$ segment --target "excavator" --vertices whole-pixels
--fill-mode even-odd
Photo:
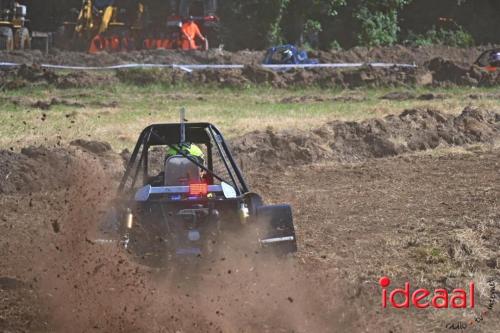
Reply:
[[[208,49],[208,38],[200,38],[202,43],[183,43],[184,36],[183,25],[194,22],[201,30],[200,36],[206,33],[213,36],[218,27],[219,18],[216,16],[217,4],[216,0],[170,0],[166,2],[147,0],[83,0],[82,5],[75,20],[65,22],[60,36],[64,36],[60,45],[68,46],[72,49],[86,50],[90,53],[97,53],[103,51],[111,52],[147,49]]]
[[[82,4],[79,10],[73,9],[70,18],[64,22],[57,34],[56,45],[60,48],[81,51],[88,51],[92,53],[100,51],[116,51],[137,49],[136,40],[140,39],[143,28],[144,5],[141,1],[131,0],[82,0]]]
[[[27,10],[26,6],[20,4],[16,1],[8,0],[0,0],[0,50],[8,50],[6,51],[29,49],[31,48],[31,39],[29,29],[25,26],[26,20]]]

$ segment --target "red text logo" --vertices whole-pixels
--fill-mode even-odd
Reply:
[[[450,293],[445,289],[436,289],[433,291],[423,288],[418,288],[412,292],[409,281],[405,283],[404,288],[395,288],[389,293],[387,289],[392,281],[387,277],[381,277],[379,283],[382,288],[382,307],[386,308],[388,305],[398,309],[407,308],[411,306],[421,309],[431,307],[439,309],[442,308],[474,308],[475,303],[474,294],[474,282],[470,281],[468,290],[462,289],[461,288],[455,289]]]

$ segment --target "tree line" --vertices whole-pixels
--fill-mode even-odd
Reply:
[[[499,43],[498,24],[500,16],[500,1],[496,0],[328,0],[256,0],[226,1],[220,0],[221,14],[224,23],[223,34],[228,47],[235,49],[250,48],[261,49],[273,44],[290,43],[321,49],[350,48],[356,46],[372,46],[402,44],[417,45],[441,44],[466,47],[476,44]]]
[[[293,43],[306,48],[323,49],[350,48],[356,46],[372,46],[402,44],[413,45],[443,44],[454,46],[468,46],[476,44],[500,43],[500,34],[497,33],[500,14],[500,1],[496,0],[218,0],[218,13],[221,19],[220,35],[221,41],[227,49],[235,50],[244,49],[263,49],[269,46],[284,43]],[[57,28],[67,17],[72,8],[78,8],[82,0],[26,0],[22,2],[29,6],[30,18],[37,29],[49,31]],[[167,0],[144,0],[150,5],[164,7]]]

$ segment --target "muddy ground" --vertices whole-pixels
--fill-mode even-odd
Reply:
[[[93,55],[80,52],[70,52],[54,49],[47,56],[38,51],[28,51],[0,52],[0,59],[3,61],[29,64],[34,63],[41,63],[63,65],[77,65],[96,66],[113,65],[127,63],[188,64],[236,64],[253,65],[261,63],[266,51],[251,51],[247,50],[232,52],[215,49],[205,52],[198,51],[188,52],[169,50],[160,50],[138,51],[123,53],[104,53]],[[311,51],[309,57],[319,59],[321,63],[337,62],[392,62],[422,65],[430,59],[440,57],[450,60],[462,65],[472,64],[483,51],[493,47],[484,46],[471,48],[458,48],[435,45],[434,46],[414,47],[397,46],[389,47],[378,47],[374,48],[358,47],[348,50],[341,50],[328,52],[320,51]]]
[[[495,303],[492,310],[487,309],[491,295],[499,299],[500,265],[500,217],[498,207],[500,195],[500,151],[498,147],[500,115],[493,111],[465,109],[461,115],[453,117],[434,110],[408,110],[399,115],[356,123],[337,122],[326,124],[312,133],[263,131],[249,134],[231,143],[252,187],[270,203],[287,202],[292,204],[297,228],[299,253],[279,261],[256,253],[242,260],[230,256],[196,264],[196,275],[190,270],[158,270],[138,265],[116,246],[98,244],[93,241],[96,224],[113,192],[123,168],[123,159],[105,143],[76,140],[69,146],[29,147],[18,152],[0,151],[0,332],[319,332],[446,332],[448,324],[467,323],[467,332],[499,332],[500,304]],[[476,284],[476,309],[472,310],[382,310],[378,280],[382,276],[390,277],[394,286],[402,287],[407,280],[415,287],[455,289],[466,287],[472,279]],[[492,293],[486,282],[492,278],[498,287]]]
[[[24,65],[19,68],[4,69],[0,71],[0,90],[14,90],[30,87],[57,88],[62,89],[107,86],[117,83],[122,83],[140,86],[149,85],[179,86],[184,85],[225,87],[240,89],[248,87],[264,85],[279,88],[302,88],[314,86],[326,89],[332,88],[341,89],[346,88],[350,89],[364,87],[442,87],[455,86],[478,87],[491,87],[500,85],[500,72],[488,72],[478,67],[472,66],[461,66],[454,62],[440,58],[434,58],[423,67],[415,68],[375,68],[368,66],[355,69],[293,69],[282,72],[278,72],[263,68],[259,66],[249,65],[241,69],[213,70],[198,70],[190,73],[179,69],[134,69],[100,72],[73,71],[67,72],[58,72],[46,69],[42,69],[36,65]]]

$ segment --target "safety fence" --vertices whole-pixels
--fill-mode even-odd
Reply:
[[[122,64],[107,66],[79,66],[65,65],[39,64],[40,68],[58,70],[113,70],[124,69],[141,68],[145,69],[150,68],[163,68],[180,69],[189,72],[208,69],[215,70],[238,69],[243,69],[246,65],[232,64],[158,64],[131,63],[127,64]],[[415,68],[418,66],[414,64],[382,63],[380,62],[374,62],[372,63],[336,63],[314,64],[290,64],[260,65],[261,67],[274,70],[301,69],[326,68],[337,68],[341,69],[346,68],[375,67],[373,68]],[[23,64],[10,62],[0,62],[0,68],[19,67]]]

